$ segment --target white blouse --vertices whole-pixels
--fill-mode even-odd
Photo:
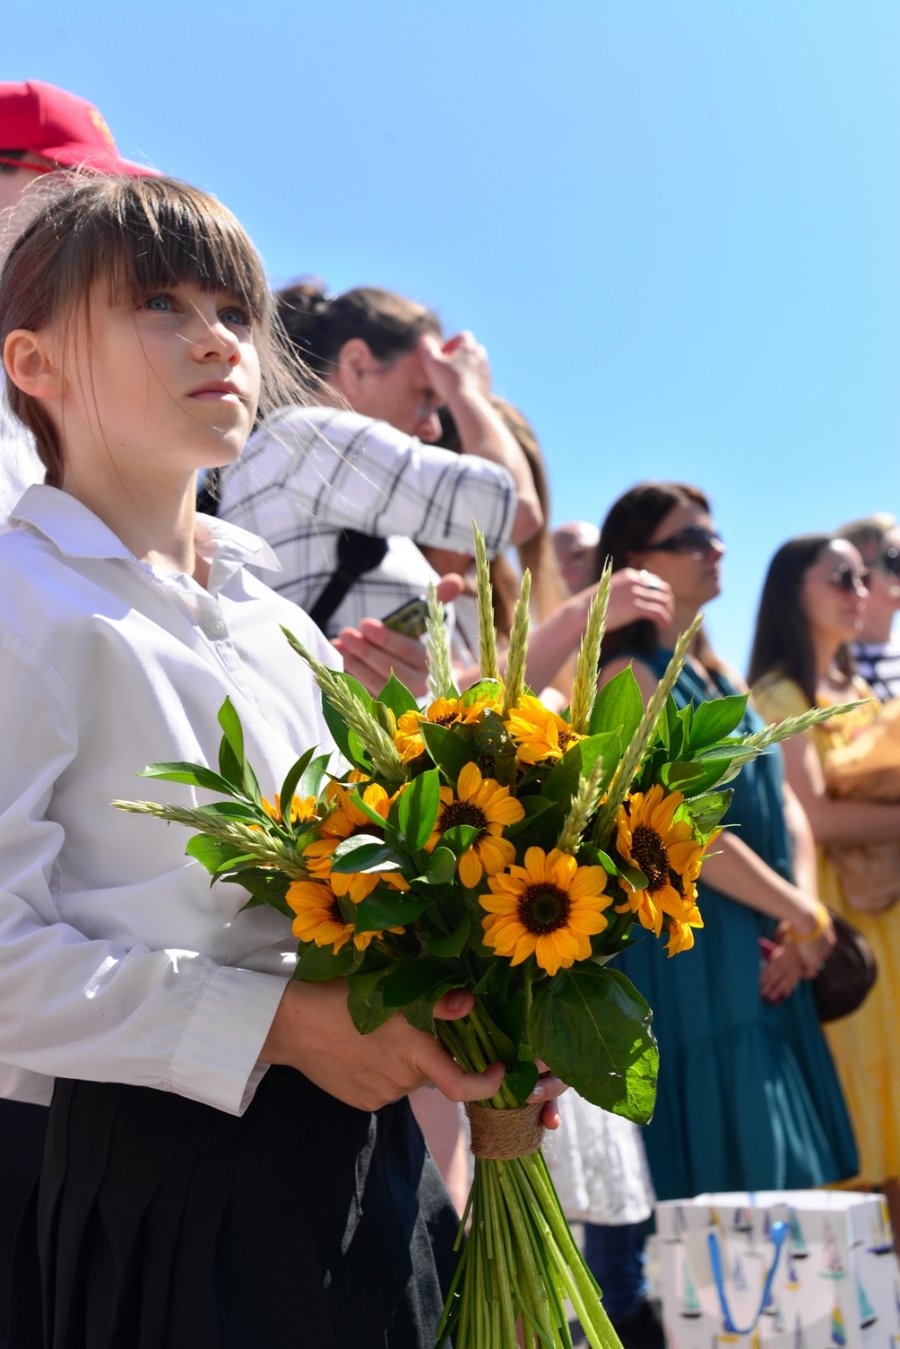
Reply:
[[[278,628],[284,623],[321,659],[336,665],[336,655],[307,617],[246,570],[246,565],[278,567],[266,543],[232,525],[199,517],[196,546],[211,565],[208,590],[184,574],[163,574],[136,559],[106,525],[74,498],[52,487],[32,486],[12,514],[14,528],[0,537],[0,712],[4,770],[0,778],[0,1061],[45,1078],[39,1089],[33,1077],[15,1084],[16,1096],[48,1102],[54,1076],[126,1082],[171,1091],[235,1114],[244,1111],[264,1070],[257,1058],[295,961],[288,920],[266,907],[241,911],[247,897],[240,886],[218,883],[184,854],[189,830],[111,808],[115,797],[199,804],[212,796],[180,784],[137,778],[134,774],[151,761],[180,760],[218,765],[218,707],[230,696],[244,725],[246,749],[265,795],[272,797],[293,760],[312,744],[333,749],[313,680]]]

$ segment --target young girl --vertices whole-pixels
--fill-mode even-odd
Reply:
[[[26,492],[0,545],[0,709],[5,769],[0,782],[0,1059],[56,1082],[42,1179],[22,1239],[11,1344],[76,1349],[414,1346],[433,1338],[456,1222],[408,1110],[405,1093],[429,1080],[457,1101],[495,1092],[502,1069],[468,1076],[429,1038],[398,1017],[365,1038],[351,1026],[344,985],[292,982],[293,944],[286,921],[265,908],[241,909],[247,896],[237,886],[215,885],[185,856],[182,832],[111,809],[111,799],[139,795],[193,802],[195,791],[132,776],[154,759],[217,763],[217,709],[229,696],[244,723],[248,756],[274,791],[288,765],[307,745],[331,745],[311,679],[278,630],[286,624],[323,660],[334,656],[307,617],[246,570],[274,562],[266,544],[237,528],[193,515],[197,470],[234,462],[254,421],[258,395],[283,404],[262,265],[239,225],[216,201],[171,180],[96,180],[79,185],[42,215],[14,246],[0,280],[0,331],[13,411],[35,434],[48,478]],[[471,1001],[461,992],[444,999],[439,1015],[461,1016]]]

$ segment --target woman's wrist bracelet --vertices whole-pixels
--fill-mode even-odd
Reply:
[[[814,927],[807,933],[798,933],[792,925],[788,925],[787,937],[789,941],[798,944],[809,944],[819,939],[827,930],[830,924],[830,916],[828,908],[819,900],[816,905]]]

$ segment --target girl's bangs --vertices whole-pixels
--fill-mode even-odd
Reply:
[[[259,256],[235,219],[218,203],[180,184],[177,190],[163,180],[135,180],[129,182],[108,218],[94,255],[99,272],[108,275],[111,296],[139,299],[153,291],[189,281],[207,292],[223,292],[241,302],[257,322],[269,314],[269,291]]]

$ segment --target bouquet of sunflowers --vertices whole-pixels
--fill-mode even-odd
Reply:
[[[524,685],[529,584],[524,577],[504,677],[499,673],[484,544],[476,532],[482,679],[463,693],[455,688],[441,607],[431,595],[428,643],[432,700],[425,710],[393,675],[375,700],[354,679],[318,664],[288,632],[287,638],[311,667],[322,691],[325,717],[345,762],[339,766],[307,747],[272,800],[266,799],[244,754],[240,723],[229,702],[222,706],[220,768],[178,763],[152,764],[143,774],[211,789],[228,799],[190,809],[144,802],[114,804],[195,828],[186,851],[219,879],[243,884],[251,905],[270,904],[291,920],[299,945],[297,979],[346,979],[350,1013],[363,1035],[399,1011],[415,1026],[434,1034],[465,1069],[476,1072],[501,1059],[508,1070],[495,1098],[469,1108],[475,1178],[460,1231],[460,1258],[438,1342],[473,1349],[571,1345],[570,1306],[594,1349],[619,1343],[561,1210],[540,1149],[539,1106],[529,1103],[541,1060],[592,1103],[642,1124],[652,1116],[658,1062],[649,1006],[609,960],[636,938],[665,938],[669,956],[690,948],[703,921],[696,904],[698,874],[731,796],[724,785],[748,759],[824,714],[814,713],[748,737],[734,737],[746,700],[736,696],[679,710],[669,694],[695,629],[684,633],[665,677],[646,707],[629,669],[598,691],[598,663],[609,585],[607,570],[590,614],[578,661],[571,707],[562,717],[546,708]],[[436,1021],[431,1010],[442,993],[461,986],[474,990],[477,1004],[461,1022]]]

